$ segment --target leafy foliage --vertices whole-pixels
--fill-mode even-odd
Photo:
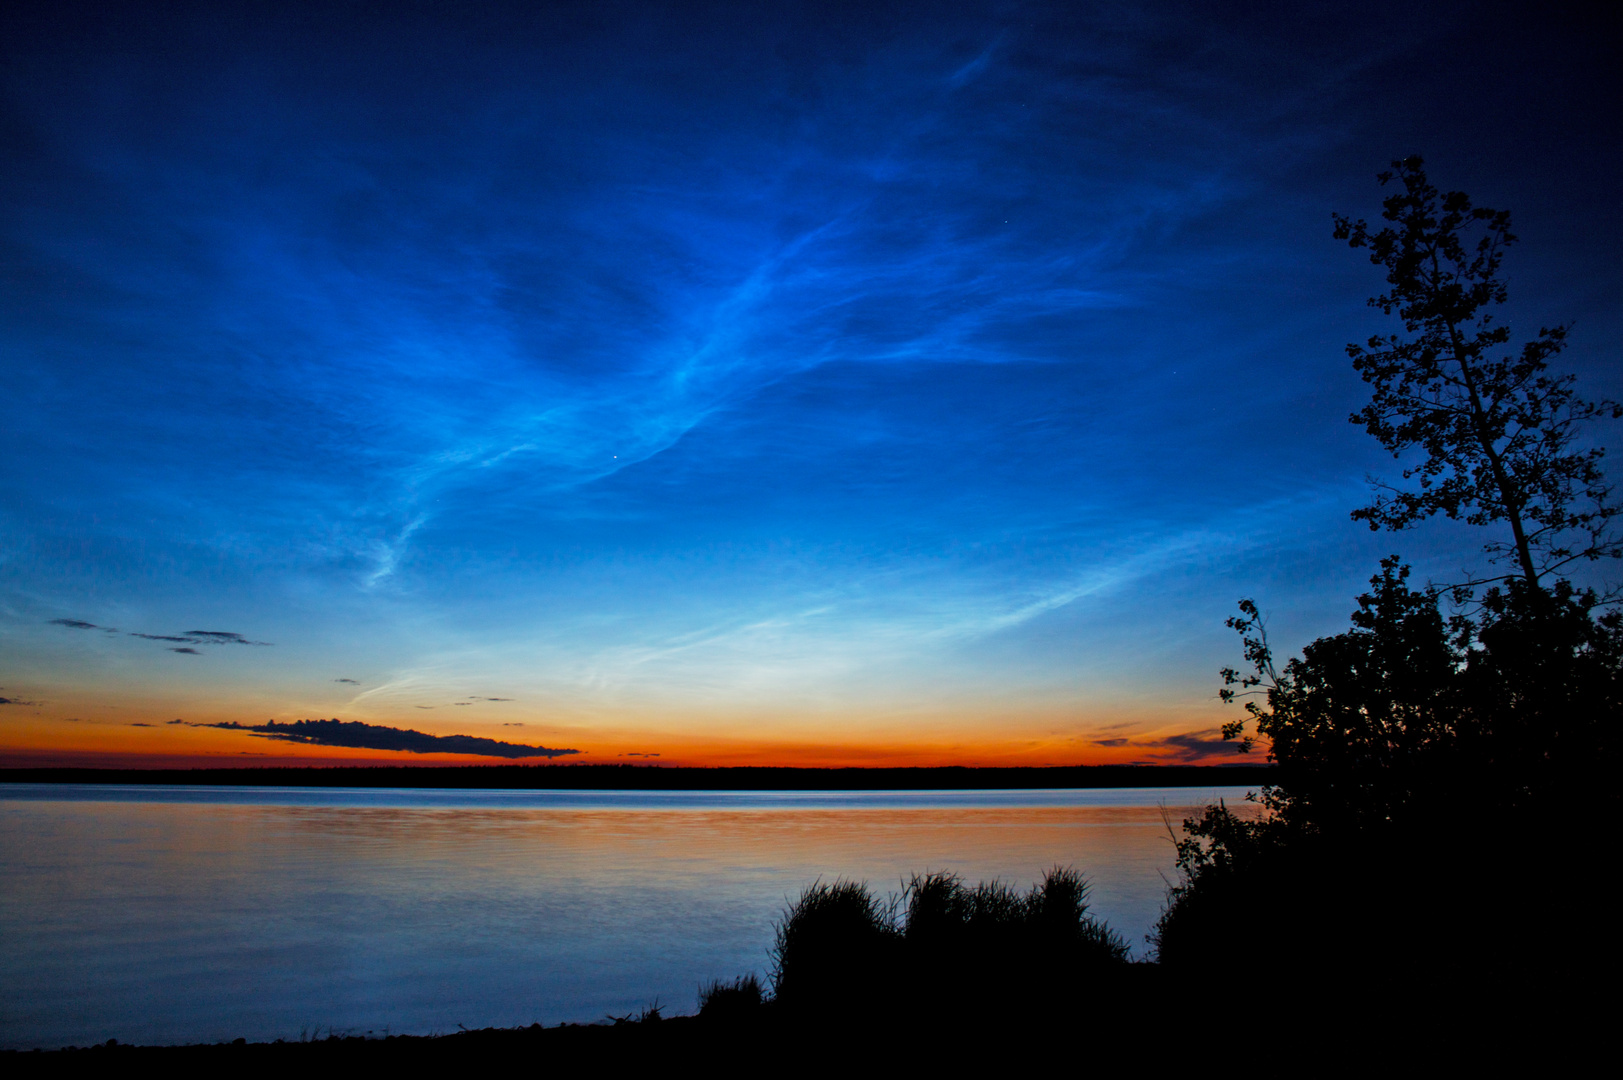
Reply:
[[[1313,829],[1357,826],[1362,818],[1385,822],[1400,812],[1429,768],[1448,759],[1455,748],[1460,717],[1451,687],[1461,657],[1449,640],[1435,590],[1414,591],[1407,584],[1409,570],[1390,557],[1371,581],[1374,590],[1359,597],[1351,631],[1313,642],[1281,672],[1275,669],[1263,622],[1253,601],[1241,601],[1242,616],[1227,621],[1241,635],[1252,671],[1248,676],[1225,668],[1223,699],[1235,700],[1234,684],[1253,696],[1246,708],[1258,734],[1270,740],[1270,759],[1280,767],[1280,780],[1265,790],[1264,805],[1295,827]],[[1245,720],[1225,724],[1224,737],[1240,738]],[[1260,692],[1267,707],[1254,699]],[[1467,629],[1456,623],[1456,635]]]
[[[1249,695],[1247,716],[1227,729],[1237,740],[1248,722],[1267,740],[1277,779],[1260,793],[1265,817],[1246,821],[1221,804],[1186,822],[1178,846],[1179,878],[1153,939],[1163,961],[1221,954],[1235,926],[1265,910],[1277,940],[1320,956],[1342,949],[1348,964],[1367,963],[1406,942],[1392,915],[1348,908],[1377,878],[1404,892],[1411,923],[1429,909],[1434,937],[1450,936],[1461,951],[1497,917],[1497,908],[1468,913],[1464,885],[1483,863],[1510,858],[1558,879],[1571,876],[1571,863],[1593,856],[1573,847],[1574,838],[1589,836],[1617,813],[1618,732],[1623,718],[1623,614],[1600,607],[1596,595],[1559,580],[1547,588],[1515,579],[1485,594],[1475,616],[1442,616],[1438,590],[1410,588],[1407,568],[1389,557],[1358,602],[1350,631],[1317,640],[1278,669],[1256,603],[1246,600],[1230,625],[1241,634],[1251,669],[1224,673],[1227,700]],[[1566,898],[1550,919],[1571,921],[1582,907]],[[1545,943],[1525,937],[1520,946],[1536,955]]]
[[[1445,617],[1439,588],[1413,589],[1397,556],[1385,559],[1343,633],[1316,640],[1278,667],[1259,607],[1247,598],[1227,624],[1241,636],[1246,668],[1222,670],[1224,702],[1245,701],[1246,713],[1222,730],[1244,753],[1265,738],[1276,779],[1259,794],[1264,816],[1248,821],[1220,803],[1187,822],[1177,844],[1179,876],[1152,939],[1163,962],[1221,964],[1242,960],[1340,973],[1411,967],[1422,957],[1445,968],[1549,966],[1551,935],[1582,939],[1603,968],[1622,954],[1616,922],[1595,889],[1556,886],[1592,857],[1618,811],[1618,730],[1623,717],[1623,615],[1561,575],[1572,562],[1623,556],[1611,526],[1618,513],[1600,470],[1602,450],[1576,447],[1582,424],[1623,410],[1578,399],[1572,376],[1549,376],[1546,364],[1564,345],[1566,328],[1544,329],[1517,354],[1495,355],[1511,338],[1487,309],[1507,299],[1498,268],[1512,236],[1507,213],[1474,207],[1462,192],[1438,193],[1412,157],[1393,165],[1404,189],[1385,200],[1386,229],[1336,217],[1336,234],[1386,268],[1390,289],[1370,303],[1401,318],[1408,336],[1377,337],[1348,350],[1374,397],[1354,418],[1396,455],[1418,447],[1426,459],[1404,473],[1419,491],[1392,488],[1353,518],[1397,530],[1438,512],[1483,526],[1509,525],[1511,541],[1487,545],[1490,556],[1512,558],[1518,567],[1477,598],[1478,581],[1454,588],[1455,612]],[[1521,892],[1522,920],[1506,919],[1502,865],[1516,865],[1539,889]],[[1376,887],[1402,900],[1372,905]],[[1247,924],[1260,927],[1260,941],[1238,933]]]
[[[1549,590],[1514,581],[1485,595],[1477,618],[1441,616],[1438,591],[1408,588],[1409,568],[1389,556],[1352,614],[1352,631],[1315,641],[1277,673],[1254,602],[1242,601],[1242,617],[1228,621],[1241,633],[1254,666],[1251,676],[1225,669],[1227,683],[1263,688],[1266,707],[1253,700],[1246,704],[1259,734],[1268,737],[1281,780],[1269,787],[1265,805],[1300,828],[1323,830],[1398,820],[1432,788],[1458,786],[1464,770],[1499,784],[1498,800],[1516,801],[1544,783],[1533,773],[1548,768],[1581,770],[1615,751],[1607,718],[1619,706],[1619,677],[1623,675],[1623,616],[1599,609],[1597,595],[1558,580]],[[1227,727],[1236,736],[1245,720]]]
[[[1370,299],[1370,305],[1401,318],[1407,335],[1380,335],[1346,348],[1356,370],[1374,388],[1371,403],[1351,417],[1397,457],[1415,448],[1424,452],[1423,461],[1403,471],[1404,480],[1418,480],[1418,491],[1386,487],[1373,503],[1352,513],[1375,529],[1403,529],[1437,513],[1478,525],[1507,524],[1512,538],[1485,545],[1491,558],[1510,558],[1529,585],[1577,560],[1623,557],[1623,543],[1611,528],[1620,511],[1599,469],[1603,449],[1577,447],[1582,426],[1593,419],[1623,417],[1623,407],[1611,402],[1588,402],[1575,395],[1575,375],[1550,376],[1547,362],[1566,346],[1568,326],[1544,327],[1518,351],[1507,351],[1512,331],[1492,313],[1509,295],[1499,272],[1506,249],[1515,242],[1508,212],[1478,207],[1463,192],[1442,193],[1428,181],[1420,157],[1409,157],[1378,176],[1383,185],[1397,179],[1403,187],[1383,201],[1384,229],[1335,214],[1334,236],[1370,253],[1370,262],[1385,267],[1389,290]]]

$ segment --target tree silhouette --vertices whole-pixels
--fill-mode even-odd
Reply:
[[[1276,670],[1260,613],[1252,600],[1241,601],[1242,615],[1227,621],[1242,637],[1252,672],[1248,675],[1224,668],[1224,702],[1245,694],[1266,699],[1247,701],[1247,717],[1270,743],[1269,756],[1280,773],[1261,798],[1278,820],[1300,830],[1340,832],[1400,818],[1420,787],[1435,786],[1436,766],[1456,752],[1462,732],[1458,676],[1464,669],[1472,647],[1457,639],[1451,643],[1435,589],[1413,590],[1407,584],[1409,569],[1389,557],[1352,614],[1352,630],[1311,643],[1282,670]],[[1225,724],[1224,737],[1241,739],[1245,720]]]
[[[1442,193],[1428,181],[1421,158],[1413,155],[1377,176],[1383,185],[1397,179],[1403,188],[1384,200],[1382,218],[1391,224],[1373,233],[1365,222],[1334,214],[1334,236],[1370,253],[1370,262],[1385,267],[1389,291],[1371,298],[1368,304],[1402,320],[1407,335],[1374,336],[1364,345],[1347,346],[1355,368],[1374,390],[1371,402],[1351,417],[1397,457],[1418,447],[1426,458],[1403,472],[1404,480],[1418,480],[1418,492],[1386,485],[1373,503],[1351,514],[1374,529],[1403,529],[1439,512],[1477,525],[1508,524],[1512,540],[1484,546],[1493,561],[1511,560],[1529,586],[1576,561],[1623,557],[1623,542],[1610,527],[1623,508],[1611,501],[1599,465],[1604,450],[1575,446],[1582,425],[1599,417],[1623,418],[1623,407],[1611,402],[1588,402],[1575,395],[1575,375],[1549,376],[1546,363],[1566,346],[1567,326],[1545,327],[1517,351],[1502,351],[1512,340],[1509,326],[1496,322],[1492,308],[1507,302],[1507,288],[1498,274],[1505,251],[1515,240],[1508,212],[1473,206],[1464,192]]]
[[[1250,672],[1224,669],[1223,701],[1247,697],[1245,718],[1225,724],[1224,735],[1249,751],[1246,723],[1267,740],[1277,776],[1260,797],[1276,823],[1298,833],[1339,834],[1383,828],[1435,813],[1446,803],[1469,799],[1479,813],[1518,812],[1539,801],[1576,796],[1562,787],[1576,780],[1609,788],[1617,750],[1617,720],[1623,712],[1623,613],[1599,610],[1595,594],[1559,580],[1546,589],[1517,580],[1485,597],[1474,617],[1443,617],[1436,587],[1415,590],[1408,585],[1409,569],[1394,556],[1383,560],[1370,591],[1358,597],[1350,631],[1313,641],[1279,670],[1255,601],[1241,600],[1241,615],[1227,621],[1242,637]]]
[[[1383,230],[1336,216],[1335,234],[1386,268],[1390,290],[1369,303],[1401,318],[1406,331],[1347,349],[1374,396],[1353,418],[1397,456],[1419,448],[1426,458],[1403,473],[1419,490],[1388,488],[1353,518],[1400,530],[1439,512],[1477,525],[1509,525],[1510,541],[1487,544],[1489,556],[1515,564],[1474,606],[1444,617],[1439,588],[1413,589],[1397,556],[1384,560],[1345,632],[1316,640],[1283,665],[1276,664],[1259,606],[1247,599],[1227,625],[1241,635],[1247,669],[1224,668],[1223,701],[1246,699],[1246,714],[1222,730],[1244,752],[1253,746],[1247,727],[1266,740],[1275,775],[1259,796],[1266,815],[1248,819],[1220,804],[1187,821],[1176,848],[1180,877],[1153,938],[1160,960],[1175,964],[1254,964],[1378,978],[1428,962],[1450,971],[1546,970],[1564,963],[1551,941],[1584,941],[1587,961],[1613,965],[1623,953],[1623,935],[1607,901],[1573,874],[1611,840],[1605,832],[1620,812],[1618,732],[1623,729],[1623,616],[1562,575],[1573,562],[1623,556],[1598,450],[1577,445],[1583,424],[1623,409],[1577,398],[1573,375],[1549,375],[1546,363],[1565,345],[1566,327],[1545,328],[1516,354],[1489,309],[1506,300],[1499,265],[1512,236],[1507,213],[1474,207],[1462,192],[1438,193],[1416,156],[1393,164],[1403,190],[1386,199]],[[1512,866],[1537,890],[1517,896],[1524,918],[1508,921],[1500,892],[1482,885]],[[1376,884],[1397,903],[1370,904]],[[1264,928],[1261,941],[1237,933],[1250,924]]]

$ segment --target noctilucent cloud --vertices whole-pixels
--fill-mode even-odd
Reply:
[[[1342,347],[1393,326],[1365,305],[1380,272],[1330,236],[1332,211],[1378,216],[1377,172],[1392,158],[1422,152],[1435,182],[1512,211],[1521,242],[1507,261],[1513,329],[1572,321],[1572,346],[1559,360],[1589,397],[1623,397],[1618,368],[1622,148],[1616,24],[1477,5],[1266,5],[1241,13],[1200,4],[625,4],[9,5],[1,18],[0,293],[0,757],[11,764],[475,759],[388,749],[384,728],[544,748],[541,760],[865,764],[1225,761],[1216,670],[1239,656],[1223,620],[1240,596],[1257,597],[1281,651],[1339,629],[1381,554],[1402,552],[1422,579],[1458,580],[1488,538],[1461,524],[1376,536],[1348,519],[1377,478],[1402,470],[1346,418],[1367,397]],[[294,721],[364,722],[339,746],[264,735]]]

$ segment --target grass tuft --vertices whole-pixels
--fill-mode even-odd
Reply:
[[[820,880],[807,887],[777,923],[771,954],[771,981],[775,998],[786,1003],[830,1003],[842,999],[865,1001],[877,985],[882,971],[889,966],[901,936],[897,926],[897,897],[881,900],[868,890],[866,883],[839,879],[831,884]]]
[[[699,995],[699,1015],[706,1018],[727,1020],[746,1017],[753,1014],[764,1004],[766,997],[763,986],[757,976],[752,973],[727,982],[722,980],[715,980],[701,988]]]
[[[1088,913],[1086,878],[1071,868],[1055,867],[1025,893],[996,880],[969,887],[955,874],[941,871],[912,876],[900,894],[881,898],[860,881],[814,882],[789,906],[776,926],[770,981],[777,1000],[792,1008],[850,1011],[903,1008],[936,1009],[944,1000],[979,1008],[1054,1001],[1057,995],[1074,995],[1079,979],[1125,966],[1129,960],[1125,940]]]

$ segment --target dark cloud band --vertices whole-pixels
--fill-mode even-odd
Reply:
[[[195,641],[218,644],[237,644],[259,646],[268,646],[268,642],[251,641],[240,633],[232,632],[190,630],[183,633],[186,637]]]
[[[261,737],[324,746],[417,753],[450,753],[514,759],[531,758],[549,758],[578,754],[580,750],[551,748],[508,743],[486,738],[462,735],[436,736],[412,730],[355,722],[335,720],[303,720],[284,725],[273,721],[257,725],[244,725],[234,722],[211,724],[202,726],[242,731]]]

